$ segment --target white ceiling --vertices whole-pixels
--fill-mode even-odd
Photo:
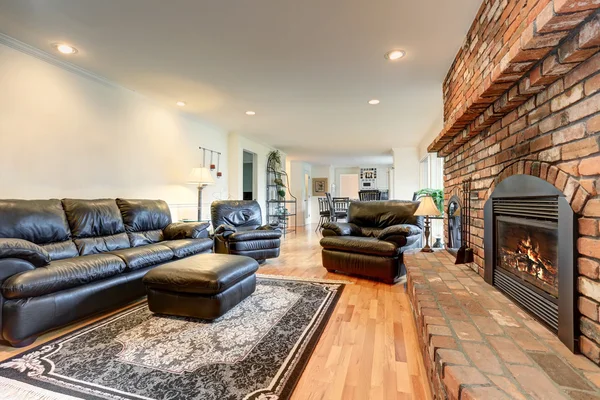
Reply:
[[[442,99],[441,84],[482,0],[103,0],[0,0],[0,32],[50,53],[52,42],[66,41],[78,48],[80,53],[67,59],[77,65],[174,108],[177,100],[185,100],[188,104],[184,110],[228,131],[233,131],[284,150],[291,158],[314,162],[352,165],[391,162],[390,148],[415,145],[441,128]],[[384,59],[384,53],[393,48],[406,49],[407,57],[392,64]],[[367,105],[373,97],[382,101],[378,106]],[[256,111],[256,117],[245,116],[247,110]]]

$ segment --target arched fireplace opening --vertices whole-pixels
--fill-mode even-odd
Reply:
[[[578,348],[577,343],[578,335],[576,313],[576,252],[575,248],[577,231],[575,214],[564,194],[553,185],[540,178],[528,175],[514,175],[507,178],[497,185],[484,207],[485,280],[509,296],[539,320],[556,332],[560,340],[572,351]]]

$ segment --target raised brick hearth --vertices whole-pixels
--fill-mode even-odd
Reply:
[[[578,227],[576,270],[576,348],[595,363],[600,363],[600,54],[600,0],[485,0],[444,83],[444,128],[429,148],[445,158],[445,201],[454,196],[461,198],[461,181],[472,178],[472,206],[470,228],[475,262],[468,266],[483,276],[485,267],[484,234],[484,205],[499,183],[514,175],[531,175],[549,182],[563,194],[574,212]]]
[[[454,265],[454,258],[444,250],[432,254],[416,253],[406,255],[408,293],[415,317],[421,348],[435,399],[475,399],[486,400],[531,398],[549,400],[559,399],[586,400],[600,399],[600,368],[583,356],[572,354],[556,336],[518,307],[498,290],[484,282],[482,278],[466,265]]]

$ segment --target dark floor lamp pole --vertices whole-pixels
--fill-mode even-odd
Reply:
[[[199,168],[193,168],[188,179],[188,183],[198,184],[197,188],[198,192],[197,198],[198,202],[197,207],[197,217],[198,221],[202,221],[202,192],[205,186],[216,183],[213,178],[209,169],[205,167],[201,167]]]

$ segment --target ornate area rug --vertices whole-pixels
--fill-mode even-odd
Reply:
[[[5,399],[51,400],[64,399],[103,399],[220,400],[249,399],[272,400],[289,398],[343,290],[344,282],[258,276],[256,292],[222,317],[212,322],[192,319],[153,315],[144,303],[40,346],[0,363],[0,398]]]

